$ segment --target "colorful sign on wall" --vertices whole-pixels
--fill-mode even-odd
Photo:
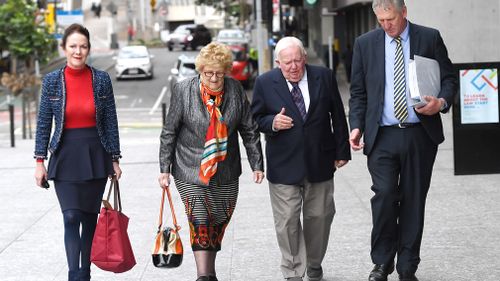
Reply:
[[[467,69],[463,70],[460,70],[460,94],[461,116],[461,124],[499,123],[499,112],[498,101],[499,97],[498,86],[498,69]]]

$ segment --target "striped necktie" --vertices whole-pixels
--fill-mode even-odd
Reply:
[[[289,82],[292,84],[292,88],[291,92],[292,98],[298,109],[300,113],[303,120],[307,119],[306,118],[307,112],[306,114],[305,104],[302,93],[298,85],[298,82]]]
[[[396,43],[395,59],[394,68],[394,113],[396,118],[402,123],[408,118],[408,113],[406,99],[405,73],[404,60],[402,47],[401,40],[401,36],[394,39]]]

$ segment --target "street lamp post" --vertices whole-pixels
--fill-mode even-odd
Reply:
[[[115,24],[116,17],[117,11],[117,7],[116,5],[112,0],[107,6],[108,11],[110,12],[112,16],[111,19],[111,39],[110,48],[113,49],[118,49],[117,34],[116,35]]]

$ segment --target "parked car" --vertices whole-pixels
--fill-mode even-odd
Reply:
[[[140,46],[128,46],[121,48],[119,52],[117,57],[113,58],[117,60],[115,64],[116,78],[118,80],[124,78],[130,78],[143,77],[151,79],[154,77],[153,68],[154,70],[152,58],[155,58],[150,53],[146,46],[138,45]]]
[[[195,57],[187,56],[183,54],[178,57],[175,67],[171,69],[171,73],[168,77],[167,82],[167,91],[171,91],[174,84],[183,80],[187,78],[192,77],[198,75],[197,71],[195,69]]]
[[[247,46],[249,42],[249,39],[243,30],[239,29],[223,29],[218,32],[217,38],[216,36],[216,41],[223,43],[227,45],[243,45]]]
[[[229,47],[233,54],[233,59],[232,70],[230,76],[235,79],[241,82],[244,88],[249,88],[251,84],[252,80],[252,67],[248,59],[246,47],[241,45],[230,45]]]
[[[166,36],[166,41],[165,43],[169,51],[171,51],[175,48],[181,48],[182,50],[186,50],[189,48],[195,50],[200,46],[204,46],[212,41],[211,32],[203,25],[191,24],[187,24],[178,26],[174,31]]]

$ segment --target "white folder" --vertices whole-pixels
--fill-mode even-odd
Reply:
[[[441,89],[440,72],[439,64],[436,60],[416,55],[414,55],[414,59],[410,60],[408,69],[409,79],[410,105],[417,108],[424,106],[427,102],[422,96],[432,96],[437,97]]]

